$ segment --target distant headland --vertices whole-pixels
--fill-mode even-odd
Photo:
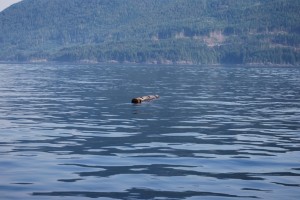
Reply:
[[[242,0],[212,0],[208,1],[204,0],[100,0],[66,0],[62,1],[58,0],[45,1],[41,0],[33,0],[31,1],[22,1],[0,12],[0,61],[34,62],[106,63],[129,63],[193,65],[198,64],[256,64],[267,65],[271,64],[286,65],[300,65],[300,1],[288,0]]]

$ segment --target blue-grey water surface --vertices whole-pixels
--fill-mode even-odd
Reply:
[[[107,200],[118,199],[185,199],[189,200],[204,199],[284,199],[295,200],[300,198],[300,68],[291,67],[172,66],[114,65],[74,65],[52,64],[0,64],[0,199],[14,199],[31,200],[58,199],[69,200],[98,198]],[[130,104],[132,97],[157,93],[161,99],[136,105]]]

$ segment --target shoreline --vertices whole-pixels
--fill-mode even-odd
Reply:
[[[194,63],[190,61],[162,62],[157,61],[149,62],[130,62],[126,61],[124,62],[120,62],[115,60],[105,61],[107,62],[102,62],[87,60],[76,61],[72,62],[68,61],[63,62],[61,61],[50,61],[46,60],[38,61],[37,60],[31,61],[1,61],[0,59],[0,64],[43,64],[50,65],[48,64],[69,65],[139,65],[160,66],[235,66],[256,67],[300,67],[300,63],[298,64],[289,64],[267,63],[252,63],[236,64],[220,63],[208,64],[198,63]]]

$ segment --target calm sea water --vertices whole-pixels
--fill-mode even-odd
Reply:
[[[70,200],[96,198],[109,200],[114,199],[185,199],[189,200],[204,199],[284,199],[295,200],[300,198],[300,68],[273,67],[189,66],[56,65],[0,64],[0,199],[38,199],[66,199]],[[160,94],[160,99],[138,105],[131,104],[131,98],[149,94]]]

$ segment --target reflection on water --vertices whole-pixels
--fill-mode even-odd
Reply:
[[[90,198],[113,199],[258,199],[299,199],[300,193],[300,89],[300,68],[268,67],[254,67],[146,66],[48,65],[32,65],[0,64],[0,178],[0,193],[2,199],[59,199]],[[160,99],[134,106],[129,102],[134,97],[149,94],[160,94]]]

